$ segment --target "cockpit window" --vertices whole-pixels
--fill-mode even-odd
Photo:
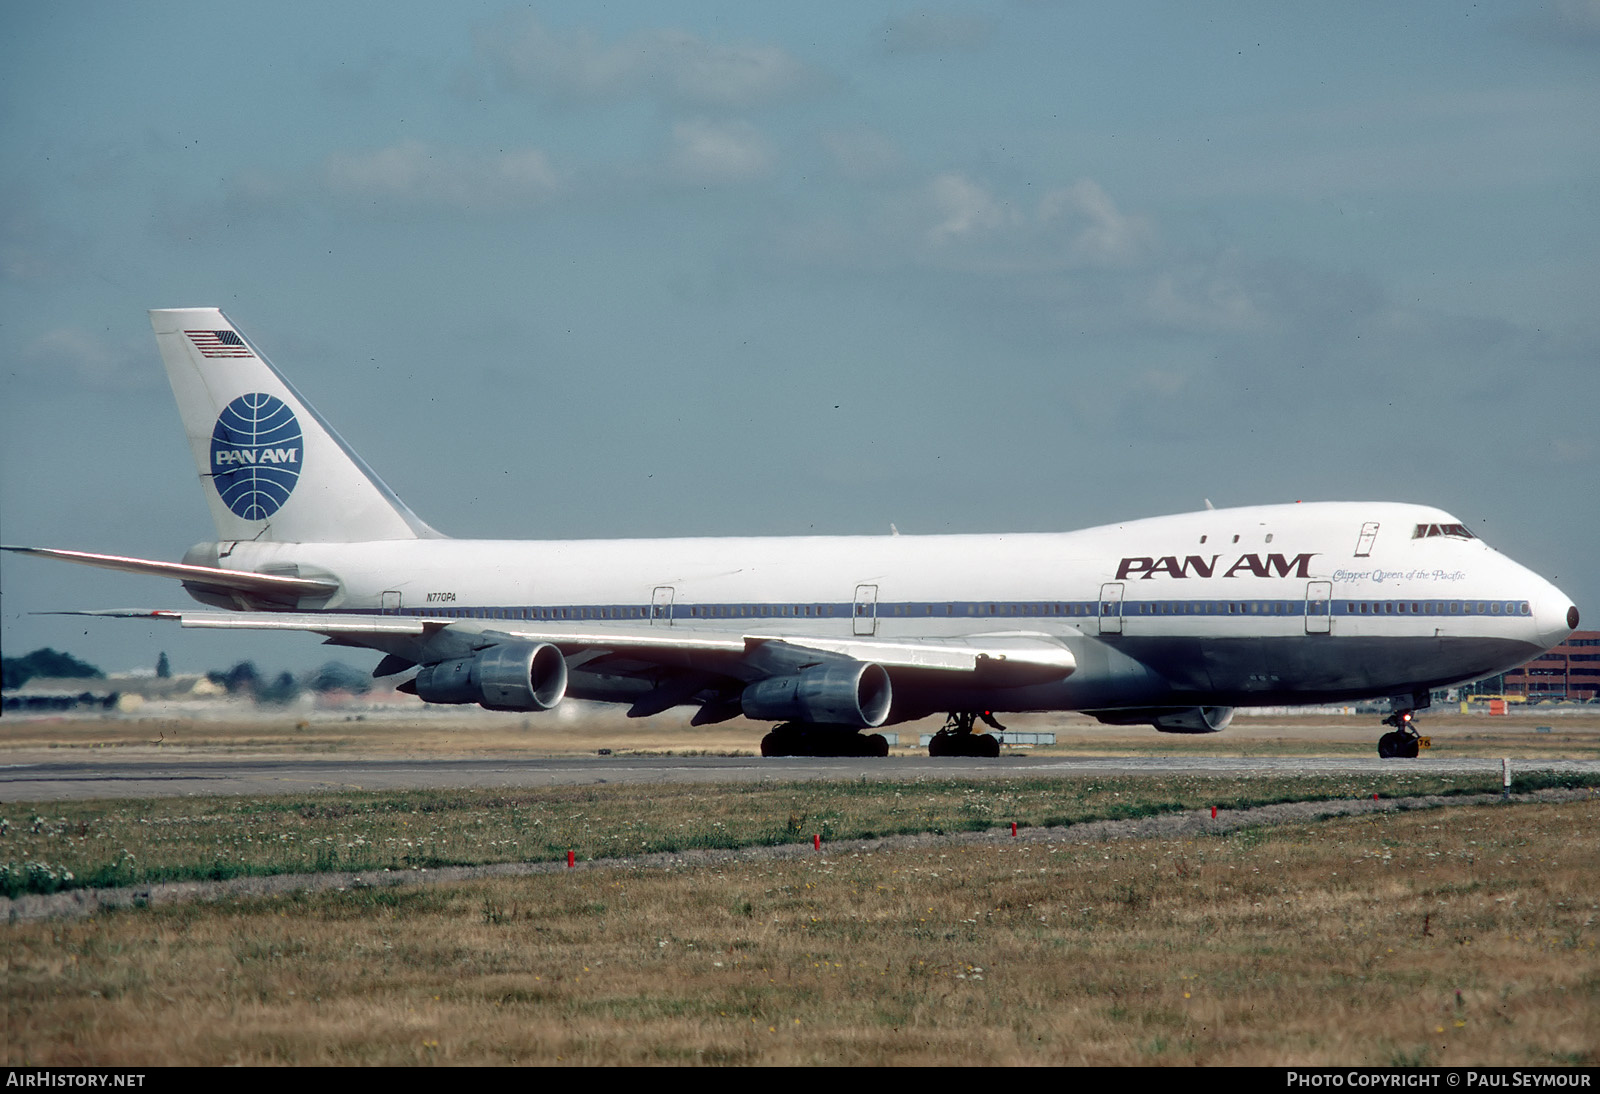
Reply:
[[[1443,524],[1416,524],[1413,535],[1413,539],[1427,538],[1442,536],[1471,540],[1477,538],[1465,525],[1457,523]]]

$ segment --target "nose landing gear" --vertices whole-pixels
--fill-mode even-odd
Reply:
[[[1431,742],[1417,732],[1414,723],[1415,710],[1407,710],[1392,712],[1382,724],[1393,726],[1393,730],[1381,736],[1378,743],[1378,753],[1381,758],[1417,758],[1421,749],[1429,747]]]

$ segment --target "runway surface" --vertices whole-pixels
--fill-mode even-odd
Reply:
[[[507,788],[606,784],[761,782],[861,779],[882,780],[1081,777],[1087,775],[1176,774],[1211,776],[1310,774],[1342,775],[1447,774],[1501,775],[1498,759],[1457,757],[1383,761],[1377,758],[1069,757],[1009,756],[994,760],[918,757],[816,759],[812,758],[688,757],[659,756],[395,758],[194,754],[154,757],[100,753],[68,758],[56,752],[12,753],[0,767],[0,803],[212,795],[253,795],[352,790]],[[1600,760],[1515,760],[1512,772],[1546,771],[1600,773]]]

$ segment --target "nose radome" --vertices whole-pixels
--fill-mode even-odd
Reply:
[[[1544,588],[1534,604],[1536,626],[1540,643],[1547,649],[1560,644],[1577,628],[1580,620],[1579,610],[1569,597],[1553,585],[1545,582]]]

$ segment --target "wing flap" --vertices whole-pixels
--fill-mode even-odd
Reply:
[[[184,628],[299,631],[333,635],[387,635],[420,636],[443,627],[448,621],[414,617],[277,612],[195,612],[159,609],[104,609],[100,610],[62,611],[41,614],[154,619],[176,622]]]
[[[754,643],[776,643],[792,649],[819,651],[833,656],[875,663],[889,669],[926,670],[938,672],[967,673],[1043,680],[1062,679],[1076,670],[1076,660],[1070,650],[1048,636],[1024,633],[1010,633],[966,638],[884,639],[856,637],[836,638],[806,635],[751,636],[747,641]]]

